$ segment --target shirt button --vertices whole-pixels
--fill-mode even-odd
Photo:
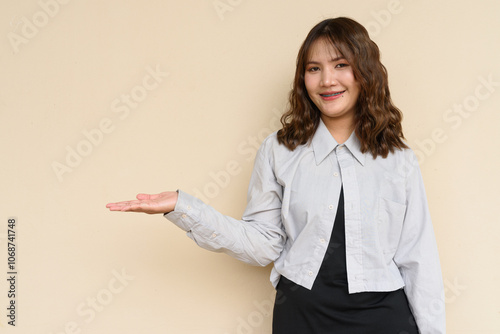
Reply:
[[[214,238],[218,235],[215,233],[214,233],[210,236],[213,238]]]
[[[181,214],[183,215],[180,217],[185,218],[188,216],[186,214]]]
[[[336,177],[339,176],[339,175],[336,171],[333,175]]]
[[[333,205],[329,205],[329,209],[332,210],[333,210],[334,206]]]
[[[191,208],[190,204],[189,206],[188,204],[187,209],[190,210]]]
[[[313,276],[313,272],[311,271],[309,271],[308,274],[309,276]]]
[[[319,240],[321,244],[324,244],[325,243],[325,239],[322,238]]]
[[[339,146],[338,149],[338,150],[342,150],[343,148],[343,146]]]

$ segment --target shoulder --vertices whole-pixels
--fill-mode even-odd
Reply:
[[[407,146],[407,148],[401,149],[401,153],[402,157],[401,158],[403,166],[404,164],[405,170],[404,169],[405,173],[406,176],[416,170],[418,171],[420,170],[419,166],[419,162],[417,157],[415,153],[408,143],[404,142]]]
[[[285,151],[289,151],[284,145],[280,144],[278,140],[277,133],[279,131],[275,131],[266,137],[261,144],[259,149],[258,156],[260,155],[267,156],[274,156],[277,154],[282,154],[287,152]]]
[[[283,144],[278,141],[277,132],[279,131],[275,131],[265,138],[261,144],[259,150],[258,155],[262,155],[277,158],[278,160],[283,159],[288,159],[294,156],[300,155],[303,151],[311,150],[310,145],[300,145],[296,147],[293,151],[288,148]]]
[[[312,153],[312,149],[310,145],[299,145],[292,151],[283,144],[278,141],[277,130],[264,139],[257,153],[255,163],[258,164],[265,163],[271,166],[276,172],[290,167],[291,166],[296,165],[310,150]]]
[[[406,142],[404,143],[409,147],[401,149],[395,149],[394,153],[390,154],[396,158],[398,169],[401,175],[407,178],[411,174],[415,172],[415,171],[420,172],[419,164],[418,159],[415,153],[411,147]]]

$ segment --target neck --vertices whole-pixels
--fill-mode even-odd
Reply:
[[[351,135],[354,130],[354,125],[352,120],[340,120],[322,119],[325,125],[338,144],[343,144]]]

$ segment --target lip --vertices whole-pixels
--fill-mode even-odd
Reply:
[[[342,96],[342,94],[346,91],[344,90],[342,91],[332,91],[324,92],[319,94],[322,99],[326,101],[334,100]],[[332,95],[335,94],[337,95]]]

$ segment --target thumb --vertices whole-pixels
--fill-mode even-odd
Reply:
[[[153,195],[141,193],[140,193],[138,194],[137,194],[136,198],[139,200],[144,200],[153,199],[152,197]]]

